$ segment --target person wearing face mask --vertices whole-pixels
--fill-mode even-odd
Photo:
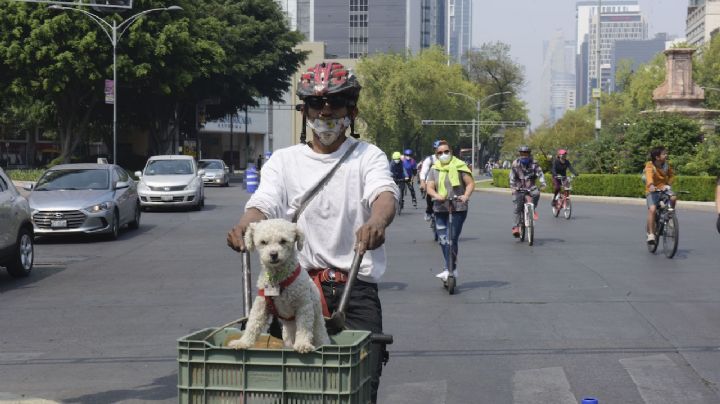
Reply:
[[[540,191],[536,185],[539,181],[541,188],[546,188],[546,183],[543,172],[538,163],[533,160],[530,147],[523,145],[518,148],[518,158],[512,162],[509,174],[509,179],[510,187],[514,200],[514,225],[512,228],[512,234],[515,238],[520,237],[520,229],[519,225],[521,219],[525,201],[525,194],[517,191],[522,189],[529,190],[532,197],[534,206],[537,208],[540,196]],[[538,220],[538,214],[536,209],[534,215],[534,220]]]
[[[421,168],[419,173],[421,193],[425,194],[426,204],[425,217],[425,221],[430,221],[433,213],[433,204],[431,196],[426,192],[426,182],[429,174],[433,166],[437,159],[434,153],[437,148],[440,144],[442,140],[435,140],[432,144],[432,149],[433,153],[428,156],[422,161]]]
[[[437,236],[446,264],[452,257],[455,270],[452,275],[457,278],[458,272],[456,263],[458,251],[458,242],[467,214],[469,201],[475,187],[475,183],[470,170],[466,163],[452,154],[452,150],[446,141],[440,141],[435,151],[437,160],[433,165],[426,181],[426,191],[433,200],[433,209],[435,216]],[[452,203],[452,234],[448,234],[448,221],[450,213],[448,203]],[[436,276],[446,281],[450,274],[447,267]],[[450,251],[449,238],[452,240],[452,251]]]
[[[347,328],[382,333],[382,313],[377,285],[386,269],[386,257],[384,245],[386,229],[393,220],[399,198],[399,190],[391,175],[386,155],[376,146],[356,139],[354,124],[361,87],[352,71],[337,62],[323,62],[312,67],[302,74],[297,89],[303,121],[300,144],[274,151],[273,156],[262,167],[262,180],[257,190],[245,205],[245,213],[227,235],[227,245],[237,251],[245,251],[243,236],[250,223],[280,217],[291,221],[298,211],[297,226],[305,235],[304,246],[297,251],[299,265],[310,273],[320,287],[326,318],[338,307],[347,279],[347,274],[356,252],[363,255],[357,280],[353,284],[345,314]],[[372,403],[376,402],[384,348],[381,344],[370,344],[371,388]],[[308,198],[325,177],[329,179],[312,199]],[[306,143],[306,127],[310,129],[312,138]],[[338,163],[338,170],[328,176]],[[308,199],[309,204],[300,209]],[[347,137],[348,128],[352,137]]]

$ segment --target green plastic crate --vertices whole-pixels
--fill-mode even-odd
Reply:
[[[221,346],[231,334],[240,335],[241,331],[230,328],[220,331],[208,340],[203,341],[216,328],[208,328],[178,339],[178,357],[179,367],[178,380],[179,402],[185,404],[205,403],[240,404],[366,404],[370,402],[369,331],[344,331],[331,337],[332,344],[323,346],[311,353],[301,354],[289,349],[258,349],[236,350]]]

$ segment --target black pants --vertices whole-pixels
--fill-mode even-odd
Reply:
[[[382,313],[377,284],[365,282],[357,279],[351,292],[346,311],[346,329],[365,330],[375,333],[382,333]],[[372,402],[376,403],[380,377],[382,370],[385,346],[381,344],[370,343],[370,368],[375,370],[371,375],[371,382]],[[338,308],[345,284],[323,282],[322,287],[328,308],[332,314]],[[279,321],[275,318],[270,327],[270,334],[278,338],[282,338]]]
[[[426,208],[425,213],[428,215],[432,215],[433,213],[433,204],[434,204],[430,195],[428,194],[427,193],[425,198],[426,202]]]

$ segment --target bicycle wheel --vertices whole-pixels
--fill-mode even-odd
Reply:
[[[569,220],[571,218],[572,212],[572,205],[571,200],[568,198],[564,200],[563,212],[565,219]]]
[[[662,233],[663,243],[663,251],[666,257],[670,259],[673,258],[677,251],[678,244],[679,232],[678,224],[676,215],[672,214],[668,219],[665,225]]]
[[[534,225],[531,220],[531,223],[529,227],[528,225],[528,231],[527,229],[528,235],[528,242],[529,246],[533,246],[534,242]]]
[[[560,208],[558,206],[559,203],[561,202],[562,198],[555,198],[554,200],[553,198],[553,203],[551,203],[552,213],[554,217],[558,217],[560,212]]]

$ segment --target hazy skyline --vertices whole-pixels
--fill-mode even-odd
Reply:
[[[498,2],[490,0],[475,0],[473,4],[473,46],[477,47],[486,42],[500,41],[510,45],[512,58],[525,68],[526,86],[521,98],[527,102],[532,128],[537,127],[542,121],[542,115],[547,112],[539,110],[542,98],[540,82],[542,74],[543,58],[543,41],[552,39],[557,30],[561,30],[566,40],[574,40],[576,23],[575,12],[576,0],[519,0]],[[648,23],[649,38],[660,32],[665,32],[674,37],[684,37],[687,0],[639,0],[640,7]]]

